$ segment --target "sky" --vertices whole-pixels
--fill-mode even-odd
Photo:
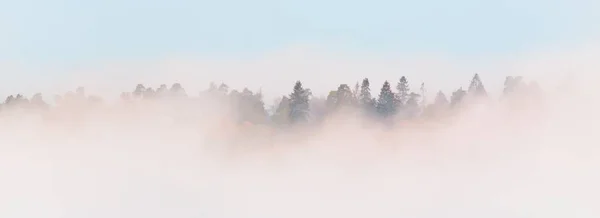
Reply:
[[[138,68],[150,68],[154,64],[181,58],[202,61],[217,59],[225,65],[237,64],[239,60],[253,60],[273,56],[278,53],[316,48],[312,51],[338,54],[380,59],[419,56],[428,56],[461,62],[478,62],[484,57],[490,59],[510,57],[532,52],[561,50],[596,41],[600,35],[599,15],[600,3],[592,0],[510,0],[498,1],[464,0],[424,0],[420,1],[386,0],[359,1],[345,0],[305,0],[301,1],[269,0],[244,1],[238,0],[205,1],[199,0],[114,0],[92,1],[70,0],[0,0],[0,74],[9,81],[0,94],[6,94],[9,88],[31,93],[33,86],[42,86],[35,80],[43,80],[46,85],[65,78],[89,76],[79,71],[85,69],[101,72],[100,68],[139,64]],[[144,81],[144,72],[124,72],[133,80]],[[273,85],[256,83],[255,87]],[[219,79],[217,74],[205,78]],[[397,75],[390,75],[390,80],[396,80]],[[293,68],[293,64],[282,67]],[[203,70],[202,74],[212,74]]]

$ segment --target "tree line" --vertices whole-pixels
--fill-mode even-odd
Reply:
[[[203,101],[207,99],[217,100],[227,105],[236,121],[257,124],[290,125],[304,123],[317,122],[341,111],[349,111],[358,112],[366,117],[383,120],[403,120],[442,116],[458,109],[473,102],[490,100],[487,91],[479,75],[475,74],[466,90],[461,87],[453,91],[449,97],[439,90],[432,101],[426,100],[427,92],[425,83],[420,83],[416,89],[411,86],[407,77],[403,76],[394,84],[386,80],[377,93],[372,93],[371,84],[368,78],[356,83],[352,88],[347,84],[341,84],[324,98],[313,96],[311,89],[304,87],[300,80],[295,83],[289,94],[282,96],[270,111],[265,107],[261,91],[254,92],[245,87],[242,91],[230,89],[228,85],[211,83],[208,88],[196,96],[189,96],[180,83],[173,84],[169,87],[163,84],[156,88],[148,87],[143,84],[139,84],[130,92],[123,92],[120,96],[120,103],[130,103],[152,101],[177,100],[198,100]],[[41,93],[34,94],[30,99],[20,94],[8,96],[1,106],[2,110],[24,109],[31,111],[45,111],[72,106],[83,106],[92,107],[104,104],[102,98],[92,95],[87,95],[84,87],[79,87],[73,92],[54,96],[54,106],[45,102]],[[509,77],[505,78],[503,94],[501,100],[520,105],[527,104],[541,100],[542,90],[536,82],[525,82],[523,77]]]

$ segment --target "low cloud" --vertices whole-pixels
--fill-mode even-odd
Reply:
[[[88,69],[62,84],[81,84],[99,92],[111,93],[134,87],[138,82],[156,86],[161,83],[181,82],[191,96],[210,81],[229,83],[234,88],[260,88],[273,96],[288,92],[296,79],[305,81],[306,86],[322,94],[342,83],[352,83],[364,77],[373,78],[374,84],[407,75],[415,87],[422,79],[433,89],[451,90],[467,83],[471,75],[479,71],[486,83],[499,93],[505,75],[522,75],[551,84],[558,84],[565,71],[576,70],[572,89],[549,89],[546,103],[518,111],[499,102],[474,106],[449,120],[435,120],[402,123],[392,128],[370,123],[359,118],[328,120],[315,128],[284,131],[262,126],[227,125],[227,114],[219,110],[205,111],[203,104],[177,105],[152,105],[143,103],[130,107],[102,108],[79,120],[74,112],[60,119],[46,120],[36,116],[26,117],[3,113],[0,132],[0,217],[88,217],[386,217],[597,217],[600,213],[595,204],[599,191],[595,167],[598,163],[600,139],[594,131],[598,126],[596,89],[590,79],[595,77],[594,49],[556,54],[525,54],[513,59],[479,60],[471,66],[467,59],[412,56],[379,57],[367,55],[353,55],[290,49],[254,58],[227,59],[179,58],[148,63],[116,63]],[[175,124],[171,118],[176,115],[186,123]],[[58,84],[63,81],[41,81]]]

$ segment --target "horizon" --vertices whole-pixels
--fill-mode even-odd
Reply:
[[[600,17],[596,12],[600,7],[600,3],[586,0],[569,1],[509,0],[499,2],[464,0],[450,2],[434,0],[424,2],[379,0],[369,3],[336,0],[303,2],[262,0],[250,3],[237,0],[222,2],[177,0],[173,1],[142,1],[138,0],[86,2],[67,0],[56,1],[26,0],[5,3],[0,9],[0,73],[5,79],[5,85],[0,88],[0,95],[7,96],[18,92],[29,96],[35,93],[61,94],[78,86],[85,86],[101,95],[113,95],[118,92],[101,86],[118,86],[122,91],[139,83],[155,86],[159,84],[179,82],[197,92],[212,82],[224,82],[238,89],[248,86],[254,90],[264,88],[268,103],[273,98],[287,92],[295,80],[303,81],[317,93],[324,95],[339,85],[321,81],[320,77],[327,75],[342,83],[351,85],[365,77],[371,78],[380,85],[385,79],[393,83],[405,75],[415,84],[428,83],[431,90],[441,90],[447,93],[467,83],[471,75],[479,73],[491,90],[501,90],[501,78],[508,76],[520,76],[539,81],[544,86],[548,86],[543,74],[557,74],[550,69],[526,69],[529,62],[554,64],[562,59],[569,59],[572,53],[600,43],[600,28],[596,24]],[[272,79],[263,82],[248,75],[253,74]],[[546,53],[556,53],[546,61]],[[434,80],[442,76],[446,84]],[[303,73],[294,68],[304,68]],[[243,66],[236,70],[233,66]]]

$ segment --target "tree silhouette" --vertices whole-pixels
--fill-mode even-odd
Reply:
[[[393,93],[391,89],[389,81],[385,81],[381,89],[378,100],[377,101],[377,111],[380,115],[384,117],[388,117],[394,115],[396,112],[396,108],[397,106],[395,94]]]
[[[145,91],[146,91],[146,87],[142,84],[138,84],[135,89],[132,93],[134,98],[141,99],[142,99]]]
[[[181,85],[180,83],[175,83],[171,86],[170,90],[171,96],[180,97],[186,97],[187,95],[186,91],[185,90]]]
[[[290,121],[293,123],[306,122],[309,118],[309,104],[310,98],[312,94],[309,89],[304,89],[301,82],[297,81],[294,86],[293,91],[290,95]]]
[[[33,106],[39,109],[48,109],[49,107],[49,105],[44,101],[41,93],[37,93],[32,96],[31,101],[32,106]]]
[[[451,99],[451,103],[450,101],[451,106],[455,106],[461,104],[464,98],[467,94],[467,92],[463,90],[462,86],[461,88],[452,93]]]
[[[410,97],[410,89],[408,81],[406,77],[404,76],[402,76],[399,81],[396,87],[397,93],[397,101],[401,108],[409,99]]]
[[[370,113],[374,111],[376,105],[376,101],[373,98],[371,94],[370,85],[368,78],[364,78],[361,84],[359,96],[359,105],[368,113]]]
[[[487,92],[479,76],[479,74],[475,74],[472,80],[471,81],[468,91],[468,94],[472,96],[479,97],[483,97],[487,96]]]

